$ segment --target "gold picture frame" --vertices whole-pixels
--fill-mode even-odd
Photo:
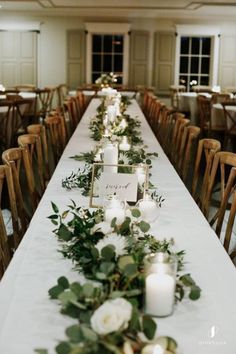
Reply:
[[[89,207],[94,208],[100,208],[104,205],[94,203],[94,200],[96,196],[94,195],[95,185],[96,176],[98,172],[96,169],[100,168],[102,169],[105,167],[114,167],[118,170],[123,168],[124,172],[119,171],[118,173],[134,173],[136,172],[138,168],[142,168],[145,172],[145,179],[143,185],[143,190],[140,196],[138,194],[137,199],[142,199],[145,192],[148,188],[149,178],[149,166],[146,164],[126,165],[128,164],[106,164],[98,162],[97,163],[93,163],[92,172],[91,189],[90,194]],[[128,172],[126,171],[131,171],[132,172]]]

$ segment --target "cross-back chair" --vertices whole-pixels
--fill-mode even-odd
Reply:
[[[231,250],[230,251],[231,238],[233,231],[234,224],[235,220],[236,210],[236,191],[234,191],[232,195],[232,201],[229,215],[228,216],[228,220],[223,242],[224,247],[227,252],[232,260],[235,260],[236,256],[236,252],[235,247]],[[225,209],[222,207],[218,220],[216,227],[216,232],[219,237],[220,237],[220,231],[222,216],[225,212]],[[226,202],[224,205],[226,209]]]
[[[176,166],[177,166],[179,159],[180,148],[182,135],[183,135],[184,127],[188,125],[189,125],[190,121],[189,119],[183,118],[178,118],[175,122],[174,129],[173,127],[172,141],[170,142],[171,146],[170,157],[172,163]]]
[[[44,125],[40,124],[32,124],[27,127],[27,132],[30,134],[35,134],[39,136],[40,137],[43,154],[43,163],[44,165],[43,172],[45,186],[47,184],[50,179],[51,174],[50,172],[49,155],[48,142],[46,133],[46,129]]]
[[[52,116],[47,116],[45,119],[46,128],[48,129],[49,134],[51,143],[51,147],[53,151],[54,157],[54,161],[57,163],[59,160],[64,149],[66,145],[66,134],[65,123],[64,119],[61,115],[57,114]]]
[[[30,164],[29,152],[27,149],[18,147],[16,148],[11,148],[4,151],[2,155],[2,159],[5,164],[10,167],[12,172],[13,180],[17,203],[17,208],[20,220],[21,220],[22,229],[25,231],[31,218],[35,211],[37,207],[39,200],[37,194],[33,172],[31,162]]]
[[[213,187],[217,184],[217,172],[220,171],[220,198],[219,207],[213,217],[209,221],[211,225],[214,225],[219,215],[220,209],[225,202],[225,199],[229,198],[234,188],[235,183],[234,174],[232,167],[236,168],[236,154],[231,152],[221,151],[216,153],[214,159],[210,176],[209,185],[207,189],[206,197],[204,201],[203,210],[205,215],[209,220],[209,210],[213,191]],[[228,173],[228,171],[230,168],[232,172]]]
[[[187,180],[189,169],[190,169],[191,159],[194,152],[194,147],[196,146],[197,140],[200,134],[200,128],[196,126],[186,126],[185,124],[182,137],[180,144],[179,156],[179,160],[177,165],[177,169],[181,177],[186,184],[187,184]]]
[[[4,102],[0,100],[0,109],[1,113],[0,118],[0,133],[1,149],[2,151],[8,148],[12,145],[13,139],[13,129],[15,113],[14,106],[13,102],[8,100],[4,101]]]
[[[35,134],[25,134],[18,137],[18,143],[20,147],[28,149],[29,153],[30,162],[32,166],[38,195],[38,199],[39,197],[40,199],[43,194],[46,187],[44,177],[44,171],[43,156],[41,140],[39,135]]]
[[[197,151],[192,182],[191,193],[193,197],[199,206],[201,210],[205,213],[203,209],[204,201],[209,183],[211,171],[215,154],[221,150],[221,144],[218,140],[212,139],[201,139],[199,141]],[[200,180],[200,170],[204,163],[204,172],[202,182]]]
[[[66,99],[68,95],[68,90],[69,92],[67,84],[60,84],[57,88],[58,101],[58,105],[61,107],[63,107],[63,103]]]
[[[53,99],[56,88],[51,88],[47,87],[45,88],[36,90],[38,106],[37,116],[42,118],[44,119],[47,114],[48,113],[49,113],[52,108]]]

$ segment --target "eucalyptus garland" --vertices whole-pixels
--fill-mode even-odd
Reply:
[[[174,254],[178,260],[178,271],[176,289],[176,302],[181,301],[187,291],[190,300],[197,300],[200,296],[201,290],[189,274],[183,274],[184,264],[184,251],[173,252],[174,241],[158,240],[149,233],[150,225],[142,220],[140,211],[136,209],[131,210],[121,225],[117,225],[115,217],[109,225],[104,220],[104,213],[102,209],[91,211],[78,206],[72,201],[67,210],[61,213],[56,205],[52,202],[53,214],[48,217],[56,227],[54,232],[61,244],[61,250],[62,254],[73,261],[74,266],[89,282],[82,283],[78,282],[70,283],[66,277],[59,277],[56,285],[49,290],[49,294],[52,299],[58,300],[61,306],[61,313],[80,321],[66,329],[67,340],[59,343],[55,350],[59,354],[97,354],[104,353],[130,354],[135,353],[144,354],[148,352],[149,340],[173,354],[176,353],[177,343],[172,337],[159,337],[155,339],[157,326],[151,317],[142,313],[144,290],[144,260],[146,255],[158,251]],[[38,348],[37,353],[44,354],[49,352]]]

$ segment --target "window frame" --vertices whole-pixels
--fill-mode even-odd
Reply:
[[[175,72],[175,85],[179,85],[180,63],[180,57],[181,37],[211,37],[211,44],[210,65],[209,82],[209,86],[213,86],[218,84],[218,75],[219,55],[219,51],[220,31],[218,27],[212,26],[204,26],[204,27],[196,25],[177,25],[176,28],[177,32],[176,33],[177,36],[176,41],[176,49]]]
[[[123,85],[127,85],[128,81],[129,57],[129,48],[130,42],[129,38],[130,24],[126,23],[98,23],[92,22],[94,23],[86,23],[85,26],[87,32],[86,41],[86,64],[87,62],[86,69],[86,82],[91,84],[92,78],[92,35],[96,34],[101,35],[105,34],[118,35],[124,35],[123,50]]]

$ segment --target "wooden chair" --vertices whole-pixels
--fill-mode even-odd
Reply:
[[[229,215],[226,229],[223,241],[223,244],[225,249],[229,254],[230,258],[235,261],[236,253],[235,247],[231,252],[230,248],[231,238],[232,235],[235,218],[236,212],[236,191],[234,191],[232,197],[232,202]],[[219,238],[221,234],[222,221],[223,217],[223,216],[226,210],[226,207],[227,203],[224,203],[224,207],[223,205],[219,214],[219,215],[216,227],[216,232],[218,236]]]
[[[161,104],[159,112],[158,125],[158,129],[154,130],[156,131],[154,132],[159,142],[163,148],[168,138],[169,126],[170,117],[173,112],[172,108],[169,108],[167,107],[163,104]]]
[[[0,142],[1,142],[0,146],[2,151],[12,146],[14,133],[14,128],[15,112],[13,102],[8,100],[4,100],[4,101],[0,100]]]
[[[14,186],[16,197],[17,207],[18,213],[23,231],[25,231],[30,220],[37,207],[38,203],[38,199],[33,173],[32,166],[30,162],[29,153],[28,149],[17,147],[19,148],[11,148],[3,152],[2,159],[5,164],[11,168],[13,179]]]
[[[173,147],[172,144],[174,131],[175,129],[176,121],[181,118],[185,118],[184,114],[182,113],[173,111],[172,113],[168,115],[167,126],[168,126],[167,135],[163,144],[163,148],[168,157],[171,159],[171,152]]]
[[[7,233],[2,211],[2,194],[4,183],[6,184],[8,191],[9,199],[10,203],[11,215],[13,226],[12,234],[14,242],[13,243],[16,248],[18,244],[18,237],[19,235],[14,232],[14,227],[16,222],[18,225],[18,219],[16,207],[16,203],[13,184],[11,172],[10,168],[4,165],[0,165],[0,280],[10,261],[11,257],[9,237],[11,237]]]
[[[203,85],[197,85],[199,86],[194,86],[192,87],[192,91],[198,93],[212,93],[213,91],[212,92],[212,88],[211,86]]]
[[[43,157],[41,140],[39,135],[35,134],[25,134],[18,137],[18,143],[20,147],[28,149],[29,154],[30,162],[33,168],[34,175],[34,179],[36,183],[36,187],[38,194],[38,198],[41,198],[43,194],[46,187],[44,176],[44,170]]]
[[[88,104],[88,103],[84,94],[82,90],[77,90],[76,94],[75,99],[77,103],[78,110],[79,116],[79,120],[80,120],[84,113]]]
[[[64,119],[61,115],[57,114],[59,115],[47,116],[45,119],[45,123],[48,130],[51,143],[51,147],[53,151],[54,156],[54,160],[57,164],[63,151],[66,145],[66,132]]]
[[[177,166],[179,159],[180,149],[181,141],[184,129],[190,122],[190,120],[185,118],[180,118],[176,120],[175,125],[173,131],[171,145],[170,158],[172,163],[177,167]]]
[[[236,137],[236,102],[234,101],[230,101],[232,102],[224,102],[220,103],[222,104],[225,120],[225,133],[224,146],[227,147],[229,139],[234,138]]]
[[[205,211],[203,209],[204,201],[209,183],[210,176],[213,163],[214,157],[217,152],[221,150],[221,144],[218,140],[212,139],[201,139],[198,144],[196,159],[194,167],[194,170],[192,182],[191,193],[193,197],[205,215]],[[204,172],[202,182],[201,184],[200,180],[200,169],[204,162]]]
[[[217,211],[214,215],[209,221],[211,225],[214,225],[219,215],[219,211],[225,202],[225,199],[227,199],[231,193],[233,189],[235,183],[234,174],[232,167],[236,168],[236,154],[229,152],[222,151],[216,153],[214,159],[210,176],[209,185],[207,189],[206,196],[203,205],[204,214],[208,220],[209,218],[209,210],[210,204],[212,197],[213,188],[216,183],[217,171],[220,170],[220,196],[219,207]],[[229,168],[231,168],[230,174],[226,173]]]
[[[71,98],[63,103],[63,104],[65,115],[68,115],[69,122],[70,124],[70,128],[69,126],[70,134],[68,131],[69,136],[72,135],[72,134],[76,128],[79,122],[79,116],[80,114],[77,107],[76,100],[76,99],[71,97]]]
[[[154,97],[151,103],[148,118],[147,117],[150,126],[156,136],[158,136],[158,132],[160,120],[161,113],[163,108],[165,107],[164,103],[163,103],[155,98]]]
[[[37,117],[44,119],[47,114],[51,111],[52,107],[53,99],[56,88],[51,88],[47,87],[45,88],[36,90],[38,106]]]
[[[179,94],[182,92],[186,92],[186,87],[183,85],[171,85],[169,89],[170,90],[171,106],[174,109],[178,110],[179,108]]]
[[[52,173],[50,172],[50,167],[49,160],[50,162],[49,155],[48,142],[46,134],[46,129],[44,125],[40,124],[32,124],[27,127],[27,132],[30,134],[35,134],[39,136],[40,137],[43,154],[43,165],[44,163],[43,173],[45,186],[47,184],[50,179]],[[55,166],[54,165],[51,169],[52,170],[54,170]]]
[[[200,134],[200,128],[195,126],[189,126],[185,125],[183,131],[183,133],[180,145],[179,156],[179,160],[177,166],[178,171],[185,184],[187,184],[187,179],[192,157],[194,152],[194,147],[196,146],[197,140]]]
[[[228,93],[213,93],[211,99],[212,104],[217,103],[221,103],[225,102],[230,101],[231,97],[232,96]]]
[[[34,92],[36,90],[36,86],[32,84],[21,84],[23,85],[18,85],[14,86],[15,89],[20,92]]]

